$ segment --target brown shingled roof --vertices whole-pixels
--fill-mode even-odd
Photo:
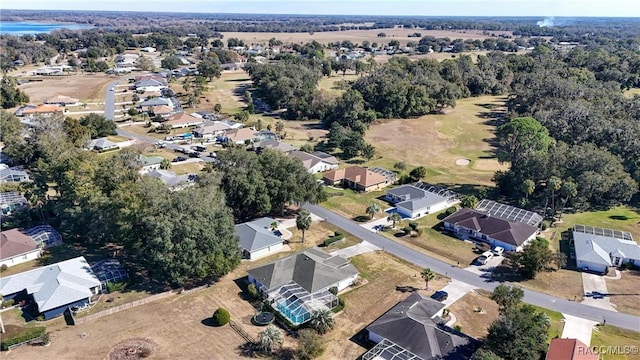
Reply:
[[[518,246],[522,245],[527,239],[537,231],[537,228],[527,224],[519,222],[514,222],[486,214],[476,210],[468,208],[464,208],[442,220],[447,223],[454,224],[480,232],[494,239],[499,240],[511,245]]]
[[[384,176],[373,172],[364,167],[356,166],[352,166],[347,168],[334,170],[325,173],[324,178],[334,182],[342,179],[346,179],[366,188],[372,186],[386,182],[387,180]]]
[[[37,244],[30,236],[23,234],[19,229],[10,229],[12,230],[3,231],[0,235],[0,259],[7,259],[18,255],[27,253],[37,249]]]

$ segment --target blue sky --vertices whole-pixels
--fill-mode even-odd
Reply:
[[[219,0],[95,0],[88,1],[64,0],[23,0],[19,1],[4,1],[0,8],[9,9],[84,10],[154,11],[179,12],[228,13],[318,14],[403,15],[438,16],[561,16],[640,17],[640,2],[636,0],[346,0],[342,1],[328,0],[286,0],[282,1],[264,0],[235,1]]]

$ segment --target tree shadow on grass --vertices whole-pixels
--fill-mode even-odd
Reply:
[[[364,223],[369,221],[370,220],[371,220],[369,216],[361,215],[353,218],[354,221]]]
[[[609,216],[610,219],[615,220],[625,221],[631,219],[627,216],[625,215],[613,215]]]

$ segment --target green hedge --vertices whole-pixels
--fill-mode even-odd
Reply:
[[[218,308],[214,313],[212,317],[212,321],[214,326],[222,326],[227,324],[230,320],[230,315],[229,313],[226,309],[222,308]]]
[[[10,307],[14,305],[15,303],[15,299],[9,299],[11,300],[2,301],[1,306],[3,308]]]
[[[323,244],[324,246],[328,246],[334,243],[343,239],[344,239],[344,235],[342,233],[336,232],[334,236],[327,238],[329,239],[324,240]]]
[[[339,301],[339,305],[332,309],[333,314],[334,313],[337,313],[343,310],[345,306],[345,302],[342,297],[338,297]]]
[[[3,351],[7,351],[11,346],[44,336],[47,329],[43,326],[39,326],[37,327],[33,327],[25,328],[19,333],[15,335],[8,338],[4,338],[0,344],[0,349]]]

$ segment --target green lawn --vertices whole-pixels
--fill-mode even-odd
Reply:
[[[561,337],[564,325],[564,318],[560,312],[558,312],[544,308],[531,305],[537,310],[543,312],[548,316],[551,322],[551,325],[549,329],[547,339],[548,344],[554,338],[559,338]]]
[[[627,360],[638,359],[638,349],[640,349],[640,332],[636,332],[615,327],[608,325],[605,326],[599,326],[593,331],[591,343],[591,347],[610,346],[615,347],[621,351],[628,350],[633,350],[636,351],[628,354],[600,354],[600,360]]]
[[[374,191],[366,193],[361,193],[348,189],[340,189],[327,186],[326,191],[329,197],[322,205],[327,208],[335,211],[349,218],[356,220],[364,220],[363,222],[369,221],[368,216],[365,211],[368,205],[372,203],[377,203],[383,211],[392,206],[382,199],[386,193],[386,190]],[[375,216],[377,218],[388,216],[384,213],[380,213]]]

